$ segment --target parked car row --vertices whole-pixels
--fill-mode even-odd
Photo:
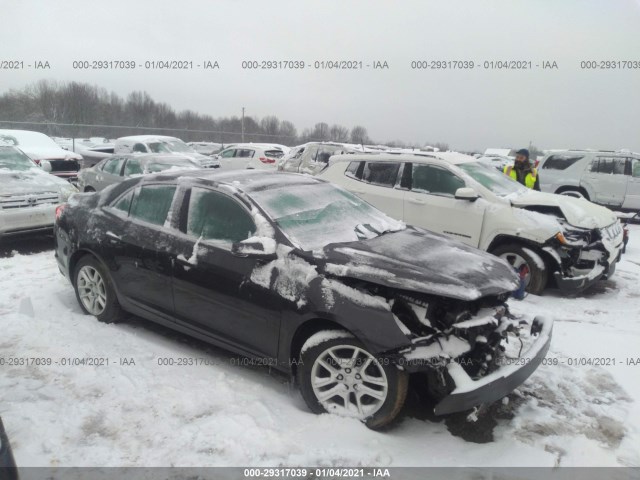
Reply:
[[[81,172],[77,183],[84,193],[72,195],[76,187],[57,179],[71,190],[62,190],[45,205],[55,209],[54,250],[61,272],[70,280],[83,311],[106,323],[121,321],[129,312],[246,356],[260,359],[294,377],[310,410],[356,417],[372,428],[383,428],[395,420],[404,402],[410,375],[434,397],[436,415],[458,412],[501,399],[530,376],[547,355],[554,321],[537,317],[515,317],[506,304],[511,293],[523,286],[538,294],[552,281],[563,290],[578,290],[613,274],[625,244],[621,224],[613,213],[584,199],[530,191],[481,160],[450,152],[403,154],[318,142],[294,148],[289,153],[269,144],[236,144],[219,153],[220,168],[206,169],[195,158],[161,150],[155,136],[143,145],[160,153],[120,152]],[[19,161],[30,175],[51,178],[16,147],[4,147],[13,176]],[[318,175],[288,173],[287,168]]]

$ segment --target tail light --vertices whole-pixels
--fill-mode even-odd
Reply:
[[[260,157],[259,159],[262,163],[267,164],[273,164],[276,162],[275,159],[270,158],[266,157]]]
[[[59,219],[63,212],[66,206],[66,204],[61,204],[57,206],[55,210],[55,220],[57,221]]]

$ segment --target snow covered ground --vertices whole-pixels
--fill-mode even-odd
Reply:
[[[420,408],[413,395],[399,424],[388,433],[372,432],[355,420],[309,413],[299,393],[288,383],[288,379],[265,368],[238,366],[236,356],[140,320],[118,325],[104,325],[81,313],[71,286],[59,273],[51,250],[0,258],[0,411],[20,466],[270,466],[274,465],[455,466],[640,466],[640,227],[632,226],[629,248],[613,278],[572,299],[552,293],[511,302],[513,311],[548,315],[557,318],[548,365],[542,366],[510,399],[509,405],[494,406],[475,424],[436,421]],[[63,365],[66,358],[108,358],[109,366]],[[471,442],[473,429],[493,433],[491,441]],[[201,364],[184,366],[161,366],[158,360],[167,358]],[[608,365],[575,365],[589,359],[611,359]],[[33,359],[50,359],[53,365],[35,365]],[[30,364],[22,365],[14,359],[24,359]]]

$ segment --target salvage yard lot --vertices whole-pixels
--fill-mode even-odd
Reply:
[[[472,425],[434,420],[418,407],[417,397],[413,394],[402,418],[390,432],[374,432],[355,420],[310,413],[296,388],[283,376],[264,367],[250,366],[231,354],[138,319],[116,325],[106,325],[82,314],[71,285],[59,274],[52,250],[39,248],[34,254],[22,249],[0,260],[0,410],[19,466],[198,466],[245,465],[488,466],[640,466],[640,293],[640,227],[631,226],[629,247],[614,277],[571,299],[550,291],[541,296],[528,296],[523,302],[510,301],[514,313],[542,314],[557,319],[548,361],[502,405],[494,406]],[[470,431],[493,428],[493,440],[472,444]],[[74,365],[78,359],[100,359],[109,365]],[[49,360],[52,365],[36,365]]]

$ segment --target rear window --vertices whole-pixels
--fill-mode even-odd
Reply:
[[[382,186],[393,187],[395,184],[400,165],[400,162],[366,162],[362,176],[362,180],[368,183]]]
[[[567,155],[552,155],[543,163],[542,169],[564,170],[583,158],[583,156]]]
[[[264,153],[266,157],[275,159],[279,159],[283,157],[283,152],[280,150],[268,150],[264,152]]]

